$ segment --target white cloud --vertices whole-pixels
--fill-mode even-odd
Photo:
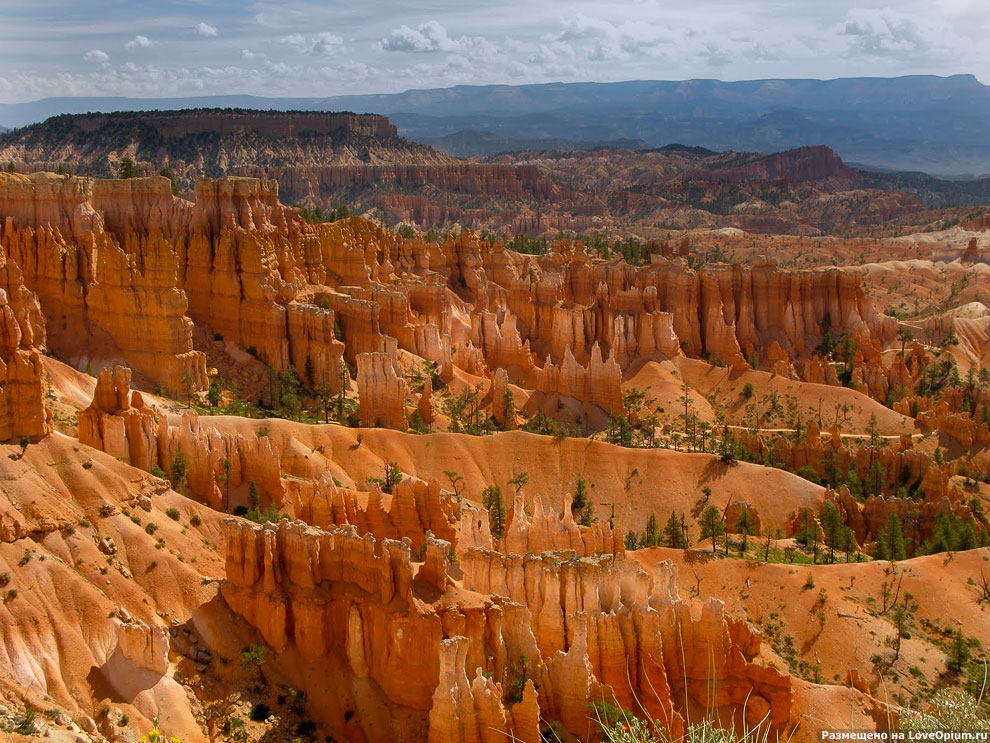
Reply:
[[[416,53],[435,52],[460,52],[476,56],[493,56],[497,51],[493,43],[482,37],[473,37],[463,36],[456,38],[450,37],[445,27],[435,19],[413,29],[406,25],[391,30],[388,36],[377,43],[376,47],[384,51],[412,52]]]
[[[850,51],[854,53],[882,56],[916,55],[926,53],[939,45],[942,30],[926,22],[923,26],[919,26],[914,17],[889,8],[853,8],[848,13],[845,19],[840,25],[840,34],[850,38],[852,44]]]
[[[38,18],[9,28],[8,38],[0,48],[0,100],[22,100],[55,95],[122,95],[163,96],[197,91],[317,96],[356,92],[395,92],[403,89],[468,84],[709,77],[740,79],[972,72],[990,82],[990,59],[983,50],[990,27],[990,1],[978,0],[835,0],[830,3],[784,0],[769,4],[751,0],[693,0],[688,3],[630,0],[566,3],[522,2],[507,6],[471,0],[460,3],[400,4],[358,4],[343,12],[336,4],[299,0],[252,0],[246,19],[235,15],[186,15],[189,6],[206,1],[158,0],[153,15],[144,3],[126,3],[112,14],[95,9],[79,18],[56,9],[72,5],[68,0],[16,0],[39,8]],[[216,40],[197,47],[193,64],[176,55],[152,70],[120,65],[122,43],[135,63],[149,57],[184,30],[186,39]],[[37,47],[53,50],[34,63]]]
[[[386,51],[401,51],[422,52],[438,50],[434,41],[424,33],[403,25],[391,31],[388,37],[379,42],[379,47]]]
[[[325,55],[340,51],[344,41],[341,37],[329,32],[324,32],[313,35],[294,34],[278,38],[279,43],[283,44],[302,54],[318,56]]]
[[[110,58],[107,53],[99,49],[95,49],[87,52],[83,55],[83,59],[88,62],[92,62],[102,64],[107,64]]]
[[[131,49],[142,48],[149,48],[157,43],[142,35],[135,35],[134,38],[124,44],[125,48]]]

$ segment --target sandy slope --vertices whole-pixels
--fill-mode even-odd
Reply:
[[[848,416],[841,428],[843,433],[864,433],[872,415],[876,416],[880,433],[891,436],[914,431],[913,421],[857,391],[842,387],[796,381],[767,372],[753,370],[734,372],[728,367],[714,367],[701,360],[679,357],[674,360],[674,365],[688,384],[706,397],[714,394],[718,403],[724,406],[730,423],[739,425],[744,424],[747,406],[755,402],[761,411],[767,409],[766,396],[774,390],[785,408],[788,395],[796,399],[799,411],[806,419],[818,419],[820,409],[823,427],[831,426],[836,417],[836,406],[848,406]],[[786,420],[775,418],[763,426],[770,428],[787,427]],[[742,392],[747,382],[753,385],[753,396],[747,399]]]
[[[692,516],[705,485],[712,488],[712,502],[722,506],[730,499],[752,502],[766,524],[780,527],[796,508],[821,502],[824,489],[785,471],[744,463],[728,466],[710,454],[691,454],[662,449],[629,449],[584,439],[556,438],[521,432],[506,432],[483,437],[444,433],[428,435],[407,434],[383,429],[351,429],[334,425],[309,426],[282,420],[252,420],[215,416],[209,422],[224,431],[237,431],[251,437],[263,425],[282,448],[282,470],[305,479],[317,479],[327,467],[344,484],[365,487],[366,477],[381,477],[385,461],[396,461],[404,474],[448,484],[444,471],[454,471],[465,478],[464,495],[479,502],[482,490],[489,484],[499,484],[506,493],[511,491],[508,481],[517,472],[528,472],[529,484],[523,491],[559,508],[565,498],[569,501],[579,475],[585,478],[599,518],[605,518],[614,502],[617,528],[642,530],[650,512],[665,516],[672,510]]]
[[[57,704],[81,716],[97,718],[100,697],[112,702],[117,713],[127,712],[139,733],[147,729],[150,718],[157,714],[185,742],[203,739],[199,723],[192,717],[185,690],[168,675],[150,673],[122,655],[117,645],[122,622],[115,613],[122,608],[133,621],[171,625],[191,622],[198,632],[213,637],[219,634],[202,608],[209,605],[218,585],[203,580],[221,576],[223,566],[219,543],[218,514],[167,489],[161,481],[60,434],[55,434],[29,447],[22,459],[18,447],[0,445],[0,572],[11,575],[0,609],[0,663],[13,676],[10,680],[46,705]],[[111,556],[99,549],[102,539],[112,540],[116,550]],[[170,519],[165,510],[178,508],[179,520]],[[100,516],[103,505],[113,506],[113,515]],[[198,528],[189,524],[194,513],[202,520]],[[145,531],[149,522],[158,526],[153,535]],[[96,691],[96,706],[92,702],[90,683]],[[127,508],[140,524],[123,514]]]
[[[900,659],[881,675],[875,670],[874,657],[892,658],[894,651],[887,643],[895,634],[889,615],[882,615],[882,583],[894,580],[886,572],[892,563],[874,562],[813,566],[763,563],[730,558],[712,558],[710,550],[700,547],[687,552],[657,548],[631,553],[645,564],[671,558],[679,567],[678,587],[684,595],[694,595],[699,578],[702,595],[712,595],[724,601],[729,612],[762,626],[768,638],[782,621],[777,637],[791,636],[799,660],[821,667],[821,680],[827,684],[846,683],[851,669],[864,680],[875,698],[906,702],[915,694],[923,696],[952,679],[946,668],[946,654],[932,639],[949,640],[937,631],[925,631],[923,621],[940,628],[962,628],[967,637],[976,638],[984,649],[990,642],[989,603],[979,600],[979,592],[969,579],[979,582],[981,573],[990,576],[990,549],[973,550],[952,555],[938,554],[896,563],[897,575],[903,577],[900,596],[910,592],[919,606],[910,639],[903,640]],[[768,656],[781,668],[787,668],[787,662],[772,652]],[[815,585],[806,587],[810,575]]]

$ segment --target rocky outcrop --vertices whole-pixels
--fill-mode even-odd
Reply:
[[[438,483],[405,478],[396,486],[391,494],[384,494],[376,484],[366,493],[336,485],[330,476],[325,475],[311,485],[295,480],[286,483],[285,506],[291,515],[319,528],[354,526],[362,534],[370,534],[378,541],[389,539],[408,539],[415,549],[421,548],[430,534],[447,542],[455,549],[473,546],[491,547],[492,542],[488,527],[488,517],[485,511],[442,490]]]
[[[168,656],[170,645],[168,630],[163,626],[150,626],[142,622],[129,622],[120,625],[118,637],[118,651],[126,658],[139,668],[161,675],[167,672],[169,665]]]
[[[0,244],[0,441],[16,436],[44,436],[52,430],[51,414],[44,405],[45,383],[40,350],[46,345],[45,319],[36,296],[26,288],[20,268],[6,253]]]
[[[598,521],[589,526],[575,524],[570,508],[563,506],[561,516],[555,510],[546,508],[540,498],[534,498],[531,513],[527,509],[524,496],[520,490],[514,497],[510,518],[502,546],[504,552],[512,554],[536,554],[548,551],[569,550],[580,556],[590,556],[606,554],[617,554],[625,551],[622,536],[610,529],[608,521]]]
[[[663,562],[652,575],[620,556],[569,560],[566,552],[525,557],[470,550],[461,559],[465,587],[484,593],[502,595],[527,607],[539,654],[546,664],[546,681],[540,684],[541,706],[545,698],[548,712],[572,731],[583,730],[589,701],[603,696],[631,709],[644,702],[655,719],[669,719],[674,732],[679,728],[684,694],[703,705],[707,694],[716,693],[715,707],[742,705],[747,695],[766,710],[773,725],[786,725],[790,704],[790,681],[776,671],[750,663],[759,647],[759,636],[724,619],[720,602],[711,601],[704,605],[700,621],[692,621],[689,607],[680,600],[670,579],[673,568]],[[702,663],[707,654],[710,665]]]
[[[92,403],[88,408],[77,413],[79,443],[99,449],[124,462],[149,472],[159,466],[171,480],[173,488],[198,499],[218,510],[227,511],[238,505],[249,507],[248,490],[253,482],[264,505],[283,506],[287,497],[281,474],[281,449],[267,434],[248,437],[238,433],[223,433],[213,426],[204,425],[195,411],[189,410],[176,417],[157,413],[146,405],[140,392],[130,390],[131,370],[120,366],[100,371]],[[175,472],[177,457],[181,453],[186,474],[180,481]]]
[[[622,371],[613,358],[603,361],[600,347],[596,344],[592,347],[590,359],[586,367],[576,361],[569,349],[565,351],[563,362],[559,368],[548,358],[543,368],[537,387],[538,392],[555,394],[595,405],[613,415],[621,415],[624,411],[621,386]]]
[[[838,270],[784,272],[771,263],[706,267],[697,272],[655,254],[647,267],[599,261],[564,243],[546,256],[522,256],[466,231],[442,245],[404,238],[357,218],[313,225],[300,220],[298,212],[279,203],[276,183],[246,178],[199,181],[193,203],[174,198],[164,177],[101,181],[36,174],[29,177],[4,175],[0,185],[0,211],[7,216],[0,239],[24,270],[26,282],[52,317],[66,318],[48,329],[53,349],[78,366],[127,359],[134,370],[174,391],[206,386],[202,355],[192,349],[192,323],[214,336],[240,345],[280,372],[292,366],[307,383],[338,388],[345,383],[343,359],[355,364],[358,354],[387,352],[391,345],[441,365],[441,376],[449,380],[451,364],[483,377],[499,367],[527,377],[548,355],[567,386],[580,385],[567,351],[580,366],[594,365],[594,347],[620,369],[643,357],[691,354],[729,361],[755,355],[792,377],[791,363],[810,360],[825,331],[853,333],[863,358],[854,368],[854,382],[875,394],[885,392],[886,382],[875,377],[880,348],[892,338],[896,320],[879,315],[863,293],[858,275]],[[574,390],[576,398],[618,411],[611,380],[606,391]],[[447,292],[462,286],[471,303],[463,306]]]
[[[304,663],[335,669],[330,696],[294,680],[294,687],[306,690],[315,713],[342,736],[355,709],[361,737],[370,741],[426,740],[429,712],[440,669],[437,648],[443,636],[442,619],[415,597],[422,591],[444,592],[447,576],[431,576],[445,584],[423,584],[427,577],[413,570],[408,543],[359,537],[353,527],[324,531],[296,522],[257,526],[228,519],[223,525],[227,546],[226,578],[221,594],[232,609],[259,630],[267,645],[279,654],[293,647],[300,657],[297,667]],[[378,684],[380,695],[362,691],[368,683]]]
[[[98,378],[93,401],[88,408],[77,413],[78,435],[80,443],[99,449],[127,463],[149,472],[158,464],[158,457],[155,414],[150,408],[146,407],[140,392],[130,390],[131,370],[125,367],[116,366],[101,370]]]
[[[782,271],[770,260],[757,261],[751,266],[707,266],[697,271],[689,270],[678,258],[673,262],[653,254],[651,264],[639,268],[622,263],[591,262],[585,254],[561,245],[550,260],[508,256],[496,246],[491,250],[479,249],[470,265],[473,278],[464,281],[474,294],[490,303],[494,284],[500,288],[493,301],[504,302],[515,317],[520,336],[541,357],[548,355],[559,365],[568,347],[578,361],[585,363],[595,342],[623,366],[640,357],[657,354],[669,357],[684,352],[728,362],[738,355],[766,357],[774,342],[788,361],[809,361],[827,329],[835,337],[845,332],[854,334],[860,348],[879,359],[879,350],[895,336],[896,320],[881,315],[864,294],[858,274],[839,270]],[[461,272],[469,268],[461,257]]]
[[[850,183],[857,179],[856,172],[844,164],[840,157],[832,150],[825,146],[809,146],[762,157],[740,165],[717,169],[712,174],[713,180],[744,181],[750,180],[769,181],[785,180],[792,182],[821,181],[839,181]]]
[[[471,341],[483,354],[489,367],[508,367],[527,372],[536,366],[536,359],[530,350],[528,342],[524,343],[520,337],[515,318],[511,313],[507,313],[500,321],[495,313],[481,311],[472,316]]]
[[[156,434],[160,465],[173,482],[176,456],[181,450],[186,464],[186,491],[216,509],[224,512],[237,505],[249,507],[248,492],[251,482],[255,483],[263,505],[284,503],[285,493],[280,464],[281,452],[279,445],[267,435],[246,436],[241,434],[224,433],[213,427],[204,425],[195,411],[184,412],[174,427],[165,416],[159,418]]]
[[[366,426],[383,427],[405,430],[407,426],[405,410],[405,400],[407,386],[393,355],[383,352],[357,354],[357,383],[360,406],[359,414],[362,424]]]
[[[990,390],[974,386],[966,395],[961,387],[948,387],[940,391],[938,399],[927,396],[908,396],[894,403],[893,409],[903,414],[914,417],[923,429],[940,431],[957,442],[966,449],[976,446],[983,447],[990,445],[990,423],[986,423],[990,416]]]
[[[462,636],[456,636],[441,641],[439,649],[440,663],[440,679],[433,696],[433,705],[430,711],[428,743],[457,743],[471,741],[490,743],[506,739],[529,743],[539,743],[540,722],[536,690],[531,678],[526,680],[522,692],[522,699],[507,709],[503,705],[503,686],[485,675],[481,668],[476,668],[471,681],[466,670],[470,639]]]
[[[422,422],[428,427],[434,422],[435,416],[435,412],[432,397],[433,388],[431,375],[426,375],[423,386],[417,406],[417,412]]]
[[[178,284],[180,261],[172,241],[178,225],[189,213],[191,205],[173,198],[166,178],[102,181],[56,177],[48,173],[28,176],[0,175],[0,216],[5,218],[0,235],[0,245],[22,266],[25,284],[35,292],[51,320],[48,327],[49,343],[61,356],[82,368],[124,359],[134,368],[177,394],[186,388],[201,389],[206,387],[205,358],[192,347],[192,321],[186,316],[187,298]]]
[[[508,374],[504,368],[499,368],[494,371],[489,395],[493,419],[504,430],[512,430],[518,427],[518,423],[513,394],[509,387]]]
[[[226,109],[74,114],[60,117],[57,132],[51,132],[45,123],[29,127],[25,137],[13,137],[3,145],[4,162],[11,159],[54,170],[61,165],[76,171],[87,170],[103,177],[116,177],[122,152],[129,152],[142,172],[158,172],[152,164],[165,163],[176,177],[191,179],[217,173],[235,175],[253,167],[261,169],[275,161],[297,163],[301,177],[308,168],[318,171],[329,163],[363,165],[359,156],[364,147],[370,160],[446,163],[454,160],[437,151],[398,138],[396,129],[385,116],[311,111],[282,112]],[[203,148],[204,138],[212,145]]]
[[[475,547],[459,553],[458,568],[463,572],[462,589],[449,581],[448,542],[427,538],[422,565],[412,564],[408,543],[358,536],[353,527],[324,530],[286,521],[262,526],[227,519],[223,525],[227,546],[227,577],[221,592],[229,607],[256,628],[275,652],[299,659],[284,668],[295,688],[303,688],[309,697],[322,720],[343,735],[350,718],[333,698],[347,699],[366,740],[412,739],[461,742],[487,740],[490,727],[535,742],[539,719],[555,719],[580,740],[586,740],[588,703],[605,699],[668,721],[674,735],[683,730],[684,703],[714,703],[718,709],[755,709],[778,729],[789,722],[791,679],[752,661],[759,650],[759,635],[723,615],[720,602],[707,602],[697,621],[675,592],[672,565],[661,562],[652,573],[620,555],[577,559],[572,552],[506,556]],[[329,690],[307,685],[308,668],[335,669]],[[369,680],[377,684],[381,695],[362,692]]]

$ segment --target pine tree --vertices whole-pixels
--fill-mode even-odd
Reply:
[[[674,511],[672,511],[664,529],[664,539],[666,546],[677,549],[686,549],[687,545],[684,538],[680,521]]]
[[[948,663],[949,669],[956,673],[961,673],[965,668],[967,663],[971,657],[971,652],[965,637],[961,630],[956,630]]]
[[[311,357],[307,355],[304,364],[304,375],[309,389],[313,389],[315,386],[315,370],[314,363]]]
[[[630,530],[625,534],[624,542],[626,550],[635,550],[639,548],[639,541],[638,536],[634,530]]]
[[[937,516],[933,534],[933,540],[930,551],[933,553],[945,552],[949,552],[954,549],[956,541],[956,531],[953,517],[944,509],[940,509]]]
[[[577,518],[586,506],[587,502],[586,483],[582,476],[578,476],[575,491],[572,498],[571,509],[572,515]]]
[[[702,539],[710,537],[712,540],[713,553],[717,551],[716,538],[724,533],[724,529],[720,510],[715,505],[711,505],[706,508],[701,517],[700,522]]]
[[[846,480],[846,484],[852,496],[858,500],[863,501],[863,490],[861,481],[858,475],[857,469],[855,463],[849,469]]]
[[[956,536],[956,542],[955,549],[958,551],[973,549],[979,546],[979,543],[973,523],[970,521],[963,521],[958,530]]]
[[[742,540],[739,547],[740,551],[740,555],[744,554],[748,548],[748,537],[752,532],[753,525],[752,518],[749,509],[743,508],[736,522],[735,526],[736,532],[742,535]]]
[[[840,472],[834,451],[829,445],[825,451],[824,467],[825,471],[825,479],[830,487],[834,488],[838,488],[842,483],[840,479]]]
[[[918,609],[919,605],[913,601],[913,596],[909,593],[905,593],[903,601],[891,607],[890,616],[896,631],[895,639],[886,641],[895,649],[894,660],[899,660],[902,639],[909,636],[909,632]]]
[[[515,487],[515,492],[518,494],[525,485],[529,483],[528,476],[528,472],[522,471],[524,472],[515,473],[513,477],[508,482]]]
[[[219,406],[222,401],[222,382],[218,376],[211,381],[207,393],[206,398],[211,407],[215,408]]]
[[[834,564],[835,558],[835,551],[837,547],[841,548],[841,539],[843,535],[843,524],[841,514],[833,502],[827,502],[824,507],[823,522],[826,543],[830,550],[829,555],[829,562]]]
[[[173,490],[179,493],[184,493],[184,489],[186,484],[187,468],[187,461],[184,452],[177,450],[173,458],[171,469],[171,482]]]
[[[655,514],[651,513],[647,520],[642,542],[645,547],[651,547],[659,545],[659,536],[658,523]]]
[[[896,512],[892,512],[889,518],[886,530],[887,544],[889,551],[889,558],[893,561],[897,561],[906,559],[906,550],[901,521],[900,517]]]
[[[868,490],[871,495],[878,495],[882,494],[884,485],[886,480],[886,474],[882,464],[879,460],[875,460],[872,465],[869,472],[868,483]]]
[[[137,170],[135,162],[129,157],[126,156],[121,159],[118,174],[119,178],[124,179],[132,178],[137,176]]]
[[[811,548],[817,539],[817,530],[815,521],[809,509],[803,508],[801,512],[802,522],[802,527],[796,536],[796,541],[805,548]]]
[[[869,419],[867,430],[870,438],[870,446],[876,448],[882,444],[882,438],[880,434],[877,418],[874,412]]]
[[[224,458],[222,464],[223,474],[219,477],[225,485],[225,489],[224,510],[229,509],[230,495],[230,481],[232,476],[233,466],[232,461],[228,458]]]
[[[504,538],[506,523],[506,510],[502,493],[499,485],[491,485],[482,492],[482,498],[483,506],[488,510],[490,530],[493,536],[499,539]]]
[[[857,549],[855,534],[851,527],[845,526],[842,531],[842,539],[843,549],[845,553],[846,563],[849,563],[851,554]]]
[[[881,530],[877,536],[874,545],[873,556],[875,560],[886,560],[890,559],[890,552],[887,540],[886,530]]]
[[[579,514],[577,521],[581,526],[590,526],[598,520],[594,516],[594,507],[592,502],[588,501]],[[614,522],[610,518],[610,524]]]

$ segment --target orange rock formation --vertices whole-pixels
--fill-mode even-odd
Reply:
[[[789,677],[750,662],[759,650],[759,636],[723,616],[719,603],[707,603],[696,621],[673,587],[672,566],[662,562],[652,574],[619,555],[576,559],[571,551],[524,557],[471,548],[457,556],[465,590],[458,590],[449,577],[448,542],[427,538],[422,564],[411,563],[408,542],[359,537],[352,527],[325,531],[296,522],[257,527],[230,520],[223,522],[227,543],[227,579],[221,592],[231,608],[260,631],[268,644],[279,653],[299,653],[298,678],[305,678],[307,665],[339,669],[338,695],[357,708],[361,733],[368,741],[417,738],[441,741],[477,741],[479,727],[495,723],[500,731],[531,735],[541,715],[561,721],[574,735],[585,736],[589,701],[614,699],[630,708],[639,700],[675,732],[683,728],[683,699],[740,713],[744,704],[779,727],[788,724],[791,698]],[[339,703],[327,702],[320,714],[343,730]],[[507,687],[521,675],[535,683],[523,683],[520,699],[504,702]],[[375,682],[381,695],[369,693],[364,678]],[[413,670],[425,684],[404,683]],[[331,585],[353,587],[348,591],[327,591]],[[407,635],[416,642],[396,642]]]

